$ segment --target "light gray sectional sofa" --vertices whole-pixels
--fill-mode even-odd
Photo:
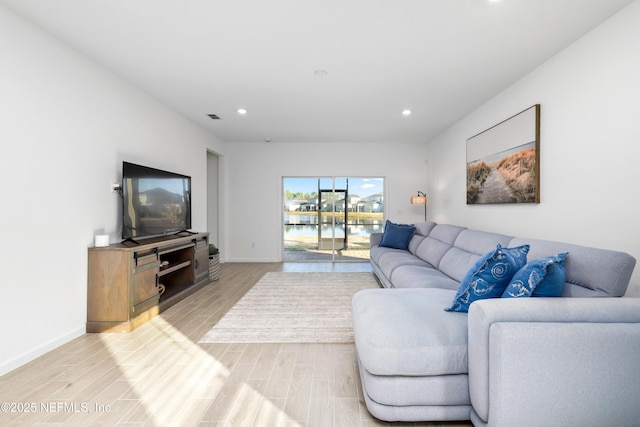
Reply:
[[[354,296],[352,307],[354,335],[365,402],[372,415],[386,421],[424,421],[471,420],[475,426],[564,426],[639,425],[640,414],[640,298],[592,298],[623,296],[637,260],[625,253],[565,243],[515,237],[430,222],[418,223],[406,250],[380,246],[382,234],[371,235],[371,265],[383,288],[360,291]],[[493,298],[472,302],[468,313],[444,311],[451,306],[460,282],[477,260],[499,244],[506,249],[529,244],[528,261],[565,252],[566,283],[561,298]]]

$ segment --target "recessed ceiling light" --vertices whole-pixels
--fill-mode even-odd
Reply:
[[[402,113],[404,116],[408,116],[412,114],[412,111],[408,109],[406,109],[402,111]]]
[[[247,114],[247,110],[243,108],[239,108],[237,111],[240,115],[244,115]]]

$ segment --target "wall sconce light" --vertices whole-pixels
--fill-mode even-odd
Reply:
[[[427,202],[427,198],[425,193],[420,191],[418,191],[416,196],[412,196],[411,199],[411,204],[414,205],[424,205],[425,213],[425,222],[427,219],[427,206],[426,208]]]

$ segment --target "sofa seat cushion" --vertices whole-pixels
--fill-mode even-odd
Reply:
[[[413,289],[366,289],[355,294],[352,301],[352,315],[356,349],[364,369],[374,375],[427,376],[436,375],[467,374],[467,313],[448,312],[443,309],[449,305],[456,292],[452,290],[432,288],[428,289]]]
[[[393,253],[411,255],[409,252],[403,250],[385,247],[379,246],[373,246],[370,250],[370,260],[378,264],[381,257],[388,253]]]
[[[377,262],[379,268],[387,278],[391,278],[395,270],[400,267],[406,265],[410,265],[428,267],[432,267],[430,264],[419,258],[418,258],[406,251],[392,250],[394,251],[389,251],[379,256]]]
[[[458,282],[436,269],[429,266],[419,265],[403,265],[394,270],[391,278],[394,288],[440,288],[453,290],[457,290],[459,286]]]

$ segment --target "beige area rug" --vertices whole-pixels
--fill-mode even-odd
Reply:
[[[199,342],[203,343],[343,343],[354,342],[352,327],[351,304],[352,296],[359,290],[379,287],[373,273],[354,272],[270,272],[264,275]]]

